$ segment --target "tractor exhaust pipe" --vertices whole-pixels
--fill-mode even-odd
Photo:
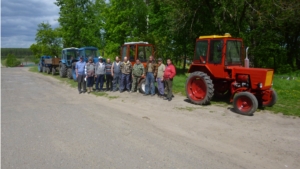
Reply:
[[[244,64],[245,68],[249,68],[249,62],[248,55],[248,51],[249,47],[247,47],[246,50],[246,57],[244,61]]]

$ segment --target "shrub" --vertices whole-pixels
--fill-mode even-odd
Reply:
[[[6,66],[9,67],[15,67],[21,64],[22,63],[18,60],[17,60],[15,55],[9,54],[8,55],[6,61]]]

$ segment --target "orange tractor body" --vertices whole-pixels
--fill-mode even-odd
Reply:
[[[244,51],[243,40],[240,38],[233,38],[230,34],[226,34],[223,36],[216,35],[204,36],[200,36],[196,41],[196,43],[193,62],[188,71],[190,74],[186,82],[186,93],[191,102],[197,104],[208,104],[213,97],[221,97],[230,96],[230,101],[233,102],[233,106],[235,111],[242,114],[252,115],[257,109],[258,105],[267,106],[273,106],[276,102],[277,98],[277,94],[272,88],[273,75],[274,73],[273,69],[253,68],[249,68],[249,61],[247,57],[245,60],[245,65],[243,65],[244,61]]]

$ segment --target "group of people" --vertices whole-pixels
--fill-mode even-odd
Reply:
[[[114,92],[118,91],[122,92],[126,91],[131,93],[135,92],[139,92],[141,86],[139,84],[142,78],[145,78],[145,90],[144,97],[149,95],[154,96],[155,94],[155,82],[157,82],[158,93],[158,97],[171,101],[173,96],[172,91],[173,79],[176,74],[176,70],[170,59],[167,60],[167,65],[163,64],[162,58],[159,58],[157,64],[152,55],[150,56],[145,68],[138,58],[133,66],[126,56],[123,58],[123,62],[121,62],[119,57],[117,56],[112,64],[110,59],[107,59],[105,63],[101,57],[98,62],[93,64],[93,58],[89,58],[87,63],[83,61],[82,56],[76,64],[76,68],[75,66],[79,94],[87,92],[89,93],[93,91],[93,85],[95,84],[96,91],[104,91],[103,88],[104,83],[106,80],[106,91],[110,91]]]

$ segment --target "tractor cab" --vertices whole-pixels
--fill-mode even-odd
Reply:
[[[78,49],[79,53],[79,55],[83,57],[85,62],[87,62],[89,57],[92,57],[95,64],[96,63],[99,61],[99,56],[100,56],[98,48],[94,47],[82,47]]]
[[[216,78],[224,78],[224,76],[228,76],[227,68],[234,66],[242,67],[242,63],[243,57],[243,42],[241,38],[233,38],[228,33],[223,36],[217,35],[201,36],[197,39],[195,49],[193,61],[193,65],[203,66],[203,69],[208,69],[211,74]],[[189,72],[194,72],[192,71],[196,68],[192,65],[190,68]]]
[[[120,54],[121,58],[119,59],[124,60],[125,55],[131,63],[134,64],[137,58],[145,65],[147,61],[147,60],[151,54],[154,58],[154,47],[153,45],[148,43],[149,42],[145,42],[139,41],[141,42],[127,42],[122,45]]]
[[[64,48],[62,51],[61,63],[66,65],[66,67],[71,67],[72,63],[77,59],[79,59],[79,57],[78,48],[72,47],[68,48]]]

